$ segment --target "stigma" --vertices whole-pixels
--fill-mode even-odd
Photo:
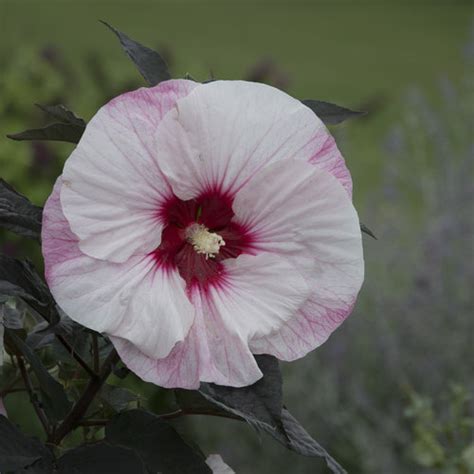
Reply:
[[[207,227],[201,224],[195,223],[189,226],[186,230],[186,239],[193,247],[198,254],[205,254],[206,259],[213,258],[218,254],[220,247],[225,245],[224,239],[218,234],[209,231]]]

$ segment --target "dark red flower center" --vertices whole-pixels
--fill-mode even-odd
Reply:
[[[250,249],[251,240],[249,232],[243,227],[231,221],[234,215],[232,208],[232,198],[217,192],[204,194],[195,199],[184,201],[174,196],[160,209],[160,218],[165,224],[162,234],[161,244],[154,252],[155,259],[160,265],[179,270],[181,277],[185,280],[188,291],[195,286],[205,289],[209,284],[218,284],[223,274],[223,268],[222,261],[229,258],[234,258]],[[216,246],[211,253],[207,253],[199,246],[200,240],[194,239],[195,229],[199,230],[204,238],[211,237],[224,243]]]

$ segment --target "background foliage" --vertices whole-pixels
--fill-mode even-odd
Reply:
[[[150,46],[162,51],[177,76],[188,72],[200,80],[208,77],[261,79],[280,86],[298,98],[316,98],[370,111],[368,116],[339,126],[333,130],[355,180],[355,202],[362,220],[377,234],[378,241],[366,240],[367,278],[354,316],[322,347],[300,362],[284,366],[285,402],[306,427],[350,473],[440,472],[465,474],[473,471],[473,381],[472,348],[474,341],[472,286],[473,276],[473,178],[474,42],[470,4],[462,2],[333,2],[179,2],[115,1],[83,2],[67,1],[33,2],[0,0],[0,175],[41,206],[72,147],[64,144],[14,143],[3,135],[46,123],[44,115],[31,104],[65,103],[87,120],[109,97],[144,84],[109,32],[95,20],[103,18]],[[219,452],[237,472],[325,472],[324,463],[290,454],[265,438],[258,440],[249,428],[232,421],[197,417],[183,421],[206,452]],[[13,394],[4,399],[9,414],[27,433],[41,433],[24,394]],[[171,407],[166,394],[150,385],[142,390],[142,402],[160,413]],[[35,248],[2,231],[0,241],[5,254],[31,256]],[[125,388],[136,390],[140,382],[127,379]],[[111,384],[124,385],[118,377]]]

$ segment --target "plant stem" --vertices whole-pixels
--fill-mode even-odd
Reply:
[[[97,334],[93,333],[92,336],[92,345],[93,365],[94,371],[97,373],[99,371],[100,365],[100,360],[99,347],[98,338]]]
[[[89,366],[82,358],[74,349],[71,345],[64,337],[60,335],[56,335],[58,339],[68,352],[79,364],[92,378],[97,377],[98,368],[97,371],[95,371],[89,367]]]
[[[99,374],[91,378],[82,395],[73,407],[70,412],[52,436],[48,438],[49,443],[56,445],[60,444],[64,437],[68,434],[80,424],[81,420],[98,392],[109,376],[115,364],[119,359],[117,352],[113,349],[105,361]]]
[[[47,417],[45,413],[39,403],[35,393],[34,394],[34,389],[29,376],[28,371],[22,358],[17,356],[17,361],[22,377],[24,381],[25,387],[28,393],[32,404],[41,423],[42,424],[46,434],[49,435],[50,431],[50,425]]]
[[[71,345],[63,336],[59,334],[55,334],[60,343],[65,347],[68,352],[79,364],[91,377],[97,376],[97,373],[92,370],[89,366],[83,359],[74,349]],[[45,315],[43,309],[37,305],[31,305],[33,309],[39,313],[50,325],[51,323],[51,317]]]

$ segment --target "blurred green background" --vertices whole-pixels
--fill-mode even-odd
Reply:
[[[474,473],[473,410],[474,372],[472,350],[474,346],[473,267],[473,234],[474,16],[472,3],[459,1],[264,1],[50,1],[0,0],[0,175],[37,203],[42,205],[72,146],[62,144],[18,143],[7,140],[4,134],[42,125],[44,118],[33,105],[63,102],[87,121],[98,107],[116,94],[144,84],[113,36],[98,20],[102,18],[139,41],[159,50],[167,59],[176,78],[188,72],[198,80],[244,78],[269,82],[300,98],[314,98],[369,111],[367,116],[332,129],[354,178],[354,199],[362,221],[376,233],[378,240],[365,239],[366,281],[354,315],[321,347],[303,360],[284,366],[286,403],[313,436],[352,473]],[[323,463],[293,455],[247,428],[231,421],[193,419],[186,423],[207,452],[220,452],[237,473],[326,473]],[[17,256],[37,251],[2,231],[0,242],[3,251]],[[6,401],[10,414],[32,432],[36,427],[19,412],[20,399],[10,395]],[[146,393],[159,400],[159,389],[149,388]]]

